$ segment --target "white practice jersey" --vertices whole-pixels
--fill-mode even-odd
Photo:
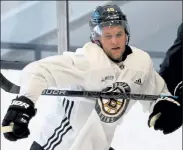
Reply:
[[[30,64],[23,69],[21,80],[21,88],[20,95],[24,95],[31,99],[35,103],[40,97],[43,90],[49,88],[88,91],[101,91],[105,88],[108,87],[117,82],[123,85],[125,91],[128,92],[140,94],[151,94],[153,95],[166,94],[170,95],[164,81],[154,69],[150,56],[145,52],[134,47],[130,47],[131,52],[127,56],[123,63],[117,64],[110,60],[101,48],[96,44],[89,42],[84,45],[83,48],[77,49],[76,52],[66,52],[61,55],[48,57]],[[135,101],[131,100],[120,99],[117,101],[110,99],[96,99],[72,97],[58,97],[55,99],[46,97],[50,100],[48,103],[44,103],[40,106],[47,109],[39,109],[41,115],[41,119],[35,118],[42,122],[37,122],[36,134],[34,140],[42,146],[46,150],[103,150],[108,150],[110,146],[116,128],[122,121],[124,115],[128,112]],[[140,101],[145,110],[149,110],[151,102],[147,101]],[[43,110],[44,114],[40,111]]]

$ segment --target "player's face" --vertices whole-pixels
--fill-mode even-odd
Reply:
[[[100,41],[103,47],[104,52],[113,60],[120,60],[125,50],[127,40],[127,36],[123,27],[121,26],[111,26],[109,27],[103,27],[102,31],[102,35],[101,36]]]

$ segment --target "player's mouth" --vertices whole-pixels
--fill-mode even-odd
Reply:
[[[120,47],[115,47],[113,48],[111,49],[113,50],[120,50]]]

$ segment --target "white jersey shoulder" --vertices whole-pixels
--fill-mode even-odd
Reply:
[[[132,46],[129,47],[132,49],[132,54],[129,55],[126,60],[125,63],[130,69],[141,71],[147,71],[153,66],[152,64],[152,60],[149,54],[146,52],[142,50]]]
[[[74,64],[76,67],[91,68],[104,68],[106,66],[111,66],[111,62],[110,60],[101,47],[98,46],[98,45],[91,42],[87,42],[82,48],[75,49],[77,50],[74,52],[67,52],[63,53],[63,55],[68,56],[72,59]],[[104,61],[107,64],[105,65],[104,66]]]

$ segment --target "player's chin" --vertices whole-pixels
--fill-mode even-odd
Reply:
[[[117,61],[120,60],[122,55],[120,54],[114,54],[110,57],[112,57],[112,59]]]

